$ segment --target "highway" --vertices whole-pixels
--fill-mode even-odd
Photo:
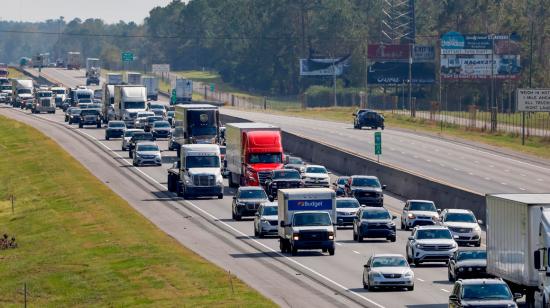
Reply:
[[[362,288],[361,277],[366,258],[374,253],[405,253],[405,244],[410,233],[399,230],[396,243],[376,240],[367,240],[363,243],[352,242],[352,231],[348,229],[338,229],[336,256],[321,255],[318,251],[302,252],[296,257],[280,254],[278,250],[278,240],[274,238],[254,238],[252,220],[238,221],[231,220],[231,196],[234,191],[227,189],[225,199],[183,200],[166,191],[166,170],[175,159],[175,152],[166,151],[167,141],[158,141],[164,151],[163,167],[132,167],[127,152],[120,151],[120,140],[104,141],[104,129],[88,128],[79,129],[64,123],[60,110],[54,115],[35,115],[6,107],[0,109],[0,113],[34,126],[56,141],[93,173],[153,223],[187,247],[234,274],[282,306],[317,306],[321,307],[348,306],[389,307],[446,307],[452,284],[447,281],[446,265],[423,265],[413,269],[415,276],[415,290],[411,292],[397,290],[377,292],[366,291]],[[43,74],[68,86],[83,84],[83,71],[70,71],[54,69],[44,69]],[[399,214],[404,202],[386,194],[385,205],[393,214]],[[353,133],[369,135],[368,131],[358,132]]]

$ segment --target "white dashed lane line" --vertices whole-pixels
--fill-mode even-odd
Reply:
[[[353,253],[360,254],[360,252],[353,250],[351,251],[355,252]]]
[[[445,289],[439,289],[442,291],[448,293],[449,293],[451,292]]]

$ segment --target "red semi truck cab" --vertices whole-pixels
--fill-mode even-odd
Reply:
[[[228,123],[226,126],[226,157],[228,173],[229,185],[233,187],[240,185],[247,186],[258,186],[263,184],[272,170],[283,168],[283,151],[280,128],[269,124],[249,122],[251,123]]]

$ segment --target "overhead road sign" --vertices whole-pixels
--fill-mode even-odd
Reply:
[[[517,89],[517,110],[521,112],[550,112],[550,89]]]
[[[122,61],[125,62],[130,62],[134,60],[134,54],[131,52],[122,52],[121,55]]]

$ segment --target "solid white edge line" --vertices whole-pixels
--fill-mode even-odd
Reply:
[[[384,308],[385,307],[371,300],[356,292],[349,289],[335,281],[312,269],[291,258],[290,258],[271,248],[253,238],[228,224],[222,221],[218,218],[189,201],[188,200],[184,200],[185,203],[187,203],[203,213],[237,233],[241,236],[243,236],[270,251],[303,268],[323,279],[342,289],[346,292],[348,292],[380,308]],[[133,165],[120,155],[111,149],[96,138],[82,131],[78,131],[87,136],[120,158],[129,165],[133,167]],[[136,170],[155,183],[161,187],[165,190],[167,190],[167,187],[163,185],[153,178],[138,168],[134,167]]]

